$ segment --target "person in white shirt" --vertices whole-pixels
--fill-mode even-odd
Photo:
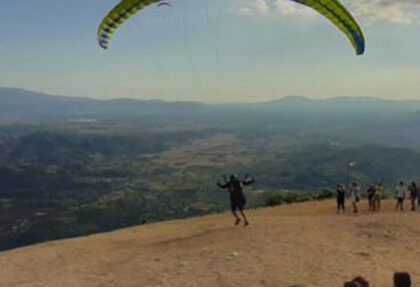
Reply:
[[[401,181],[395,190],[395,196],[397,200],[396,207],[396,211],[403,211],[404,209],[404,201],[406,196],[407,190],[407,189],[403,182]]]
[[[353,207],[353,211],[354,213],[358,213],[357,203],[360,201],[360,185],[355,182],[353,182],[351,188],[350,187],[350,192],[349,196]]]

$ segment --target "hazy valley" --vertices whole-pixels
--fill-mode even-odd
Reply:
[[[2,88],[0,95],[0,249],[7,249],[43,241],[82,235],[168,219],[181,218],[223,211],[228,208],[228,195],[216,187],[215,182],[222,179],[221,174],[236,173],[240,175],[251,173],[258,181],[247,191],[250,207],[266,206],[274,195],[300,194],[291,200],[308,200],[321,192],[347,180],[347,164],[356,160],[357,166],[350,170],[350,178],[365,184],[383,182],[388,190],[399,180],[416,180],[420,175],[418,164],[420,160],[420,101],[388,101],[370,98],[338,98],[326,100],[313,100],[302,97],[290,97],[270,102],[247,104],[205,104],[189,102],[138,101],[134,100],[98,100],[44,95],[16,89]]]

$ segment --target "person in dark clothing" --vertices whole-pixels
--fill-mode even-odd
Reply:
[[[345,190],[343,185],[342,184],[338,184],[340,185],[337,185],[336,193],[337,205],[337,213],[341,212],[340,211],[341,209],[344,213],[345,211]]]
[[[349,281],[344,283],[344,287],[364,287],[358,283],[359,282],[353,281]]]
[[[417,206],[420,206],[420,185],[418,186],[417,187]]]
[[[344,283],[344,287],[369,287],[369,283],[366,279],[361,276],[357,276],[359,277],[355,277],[352,281],[349,281]]]
[[[373,185],[370,185],[367,191],[368,202],[369,208],[370,211],[374,211],[375,210],[374,206],[374,202],[375,188]]]
[[[369,283],[365,278],[361,276],[358,276],[354,278],[353,281],[353,282],[357,282],[361,287],[368,287],[370,286]]]
[[[418,195],[417,186],[415,182],[412,182],[410,186],[408,187],[410,194],[411,206],[412,206],[411,210],[414,211],[416,210],[416,206],[417,200]]]
[[[244,180],[239,179],[238,177],[232,174],[228,182],[225,175],[224,178],[225,184],[217,183],[220,188],[227,189],[230,194],[230,198],[231,208],[232,213],[235,218],[235,225],[239,224],[241,220],[236,211],[238,209],[244,221],[244,226],[250,225],[248,221],[244,212],[244,208],[246,204],[246,198],[243,192],[243,186],[249,185],[255,182],[255,179],[246,174]]]
[[[395,273],[394,274],[394,287],[411,287],[411,278],[409,274],[405,272],[397,272]]]

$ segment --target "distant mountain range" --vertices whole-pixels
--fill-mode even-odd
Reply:
[[[204,107],[204,105],[190,102],[176,102],[172,103],[156,100],[140,100],[124,99],[102,100],[63,96],[56,96],[14,88],[0,88],[0,116],[16,117],[25,119],[32,118],[42,118],[47,119],[53,117],[64,118],[75,117],[124,118],[132,116],[178,115],[182,115],[187,111],[191,112]]]
[[[420,101],[411,100],[395,101],[364,97],[345,97],[320,100],[315,100],[300,96],[291,96],[272,101],[253,103],[209,104],[194,102],[169,102],[158,100],[146,100],[124,99],[101,100],[95,99],[60,96],[56,96],[14,88],[0,88],[0,118],[33,119],[42,119],[46,120],[57,119],[88,119],[92,118],[99,119],[115,119],[160,117],[186,119],[193,117],[202,118],[228,118],[246,114],[247,117],[258,116],[297,116],[308,117],[342,116],[347,117],[358,116],[367,117],[374,116],[379,118],[393,116],[415,115],[420,109]]]

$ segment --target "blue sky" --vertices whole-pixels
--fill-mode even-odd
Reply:
[[[355,15],[362,27],[367,43],[366,54],[358,58],[344,35],[324,18],[307,8],[287,0],[170,0],[173,8],[151,6],[137,14],[116,33],[107,51],[101,50],[96,43],[96,30],[103,17],[119,0],[43,0],[21,1],[0,0],[0,86],[19,87],[54,94],[100,98],[126,98],[206,101],[204,102],[261,101],[292,95],[302,95],[314,98],[325,98],[339,96],[370,96],[393,99],[420,99],[420,3],[415,0],[343,0],[343,4]]]

